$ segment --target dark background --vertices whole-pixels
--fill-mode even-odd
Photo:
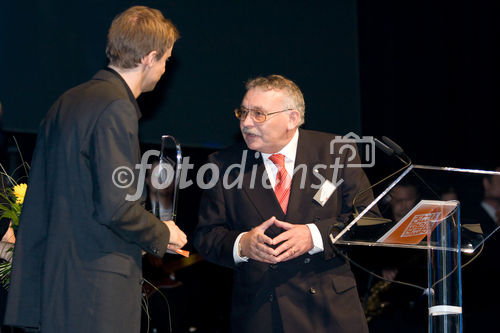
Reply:
[[[436,165],[446,165],[466,167],[487,167],[491,158],[498,160],[500,140],[498,136],[499,120],[499,39],[500,27],[498,23],[499,5],[498,1],[377,1],[359,0],[358,5],[362,113],[362,132],[377,136],[386,135],[400,143],[415,162]]]
[[[154,92],[142,95],[139,100],[144,114],[140,129],[143,149],[157,148],[161,134],[173,134],[182,144],[184,153],[199,167],[209,153],[239,139],[238,126],[231,110],[241,102],[245,80],[256,75],[277,73],[289,77],[302,88],[306,102],[306,128],[344,134],[353,131],[361,135],[387,136],[399,143],[416,163],[492,169],[498,163],[499,149],[498,129],[499,89],[499,6],[497,1],[399,1],[393,0],[279,1],[121,1],[117,0],[69,2],[60,0],[30,1],[9,1],[0,3],[0,100],[3,105],[2,162],[11,172],[21,161],[12,137],[17,139],[25,160],[30,161],[38,124],[56,98],[67,89],[88,79],[105,64],[105,35],[112,18],[120,11],[134,4],[148,5],[159,9],[176,24],[181,33],[165,75]],[[185,290],[169,291],[178,327],[196,326],[211,331],[227,330],[229,272],[203,262],[179,271]],[[179,223],[190,234],[196,222],[196,213],[200,192],[196,187],[181,191],[179,199]],[[374,180],[386,170],[378,168],[368,172]]]
[[[28,1],[8,0],[0,4],[0,100],[3,105],[3,129],[8,140],[14,133],[19,140],[25,140],[21,148],[29,158],[33,136],[41,119],[55,99],[67,89],[88,79],[106,63],[104,52],[106,31],[114,14],[134,4],[144,4],[159,8],[178,26],[182,37],[176,45],[165,75],[154,92],[142,95],[140,101],[144,115],[141,125],[141,142],[156,143],[162,134],[172,134],[186,147],[214,149],[229,145],[239,136],[232,110],[242,100],[244,80],[262,74],[278,73],[290,77],[302,88],[306,101],[306,128],[344,134],[353,131],[361,135],[388,136],[402,145],[416,163],[480,168],[492,155],[498,155],[499,63],[499,26],[496,22],[500,8],[497,1],[462,1],[416,2],[349,0],[308,3],[304,1],[255,1],[251,2],[223,1],[106,1],[64,2],[60,0]],[[11,148],[11,167],[17,164],[15,148]]]
[[[232,110],[240,103],[244,90],[244,82],[249,78],[264,74],[280,73],[297,82],[305,94],[308,112],[307,123],[312,128],[344,134],[351,130],[360,132],[359,66],[357,44],[356,5],[351,1],[333,1],[311,6],[304,1],[182,1],[91,1],[71,2],[56,0],[7,2],[2,13],[4,49],[12,52],[2,52],[0,98],[4,106],[4,130],[14,132],[36,132],[38,124],[56,98],[67,89],[89,79],[98,69],[106,65],[105,50],[107,29],[114,15],[133,4],[144,4],[160,9],[176,24],[182,36],[176,44],[165,75],[155,91],[140,97],[144,117],[141,122],[140,133],[142,142],[157,143],[162,134],[173,134],[184,146],[205,147],[221,147],[231,144],[239,130]]]

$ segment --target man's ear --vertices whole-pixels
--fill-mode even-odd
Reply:
[[[288,126],[290,130],[293,129],[297,128],[301,118],[300,113],[300,112],[294,109],[288,112],[289,120]]]
[[[157,51],[155,50],[152,51],[142,58],[141,63],[146,66],[149,67],[151,67],[154,63],[156,60],[157,55]]]

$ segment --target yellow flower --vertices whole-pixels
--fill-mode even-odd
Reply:
[[[16,198],[16,203],[21,204],[24,202],[24,198],[26,193],[27,188],[27,184],[23,183],[22,183],[13,187],[13,191]]]

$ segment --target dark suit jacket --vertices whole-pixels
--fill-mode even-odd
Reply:
[[[261,181],[266,169],[259,154],[251,150],[247,152],[245,165],[241,169],[230,165],[242,163],[242,153],[247,147],[243,144],[211,155],[208,160],[217,166],[219,171],[218,183],[203,193],[199,215],[199,224],[195,233],[195,244],[201,255],[208,260],[234,269],[233,305],[232,310],[232,328],[234,332],[271,332],[281,325],[286,332],[367,332],[366,322],[358,297],[355,280],[348,265],[342,258],[337,256],[330,244],[328,233],[331,225],[339,221],[346,221],[352,213],[352,202],[355,194],[369,186],[366,176],[360,168],[339,168],[337,180],[344,180],[323,207],[312,199],[318,189],[311,188],[311,184],[319,184],[319,178],[312,173],[314,168],[324,178],[332,180],[333,168],[329,167],[338,157],[339,165],[345,165],[347,158],[347,148],[342,155],[330,154],[330,141],[335,137],[329,134],[304,130],[300,130],[295,166],[304,165],[308,169],[294,174],[286,217],[282,211],[271,188],[265,190]],[[325,251],[314,255],[305,254],[293,260],[273,265],[252,261],[235,265],[233,258],[233,246],[238,234],[251,229],[273,216],[291,223],[299,224],[314,223],[320,229]],[[360,208],[369,204],[373,198],[371,194],[360,199],[358,203]],[[273,238],[283,231],[272,225],[266,233]],[[240,179],[242,186],[224,189],[223,178],[228,185]],[[301,190],[301,180],[304,185]]]
[[[137,187],[119,188],[112,182],[113,171],[119,167],[126,167],[133,171],[139,162],[138,121],[140,114],[135,98],[123,79],[112,70],[101,70],[91,80],[68,91],[57,100],[41,124],[33,159],[27,194],[22,213],[15,252],[5,324],[19,326],[40,327],[42,332],[139,332],[141,308],[141,249],[162,256],[165,252],[169,237],[168,228],[142,207],[140,202],[125,201],[126,194],[134,194]]]

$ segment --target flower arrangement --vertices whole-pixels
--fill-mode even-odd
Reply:
[[[27,188],[27,184],[25,183],[15,184],[12,188],[7,188],[5,192],[0,194],[6,202],[5,204],[0,204],[0,210],[3,213],[0,215],[0,219],[6,218],[11,220],[11,226],[16,232],[19,224],[19,218],[24,200]]]
[[[19,224],[19,216],[20,216],[27,188],[27,183],[18,183],[6,173],[2,166],[1,178],[2,176],[2,186],[0,189],[0,223],[9,223],[8,229],[0,244],[0,258],[2,259],[0,265],[0,284],[7,289],[10,282],[10,274],[12,266],[12,258],[14,250],[15,237]],[[14,185],[10,187],[6,187],[3,181],[6,178],[9,183]]]

